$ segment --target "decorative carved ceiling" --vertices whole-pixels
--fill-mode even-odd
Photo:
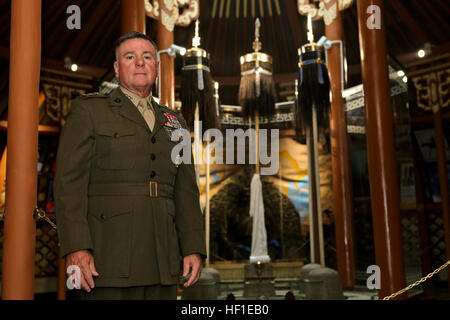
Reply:
[[[210,53],[212,61],[211,72],[222,84],[235,85],[239,75],[239,56],[251,52],[254,33],[254,21],[257,16],[261,22],[261,33],[262,51],[269,53],[274,59],[274,79],[290,79],[297,71],[297,49],[306,42],[306,16],[300,15],[298,9],[298,3],[318,5],[315,0],[236,0],[199,0],[201,47]],[[64,57],[68,56],[81,66],[79,70],[98,77],[111,71],[114,58],[114,44],[120,33],[120,1],[116,0],[42,0],[42,63],[45,67],[64,68]],[[402,57],[411,56],[428,41],[434,50],[447,47],[450,42],[450,19],[450,5],[449,1],[431,0],[397,0],[384,1],[388,48],[390,55],[396,57],[402,62]],[[358,84],[360,61],[356,4],[354,3],[342,13],[345,34],[344,38],[350,85]],[[7,96],[9,52],[10,18],[11,0],[0,0],[0,99],[4,100]],[[187,27],[174,25],[175,44],[190,48],[195,27],[192,23]],[[67,6],[77,4],[82,11],[81,30],[68,30],[66,26]],[[147,33],[156,40],[157,21],[147,16]],[[324,22],[320,19],[313,22],[314,33],[316,40],[324,33]],[[175,1],[186,10],[190,10],[190,0],[169,0]],[[181,59],[176,59],[176,73],[179,74]]]

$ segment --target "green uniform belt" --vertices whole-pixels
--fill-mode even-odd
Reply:
[[[174,187],[171,185],[155,181],[151,181],[146,183],[128,183],[106,184],[90,184],[88,191],[88,196],[100,196],[141,195],[145,195],[152,198],[163,197],[173,199],[174,195]]]

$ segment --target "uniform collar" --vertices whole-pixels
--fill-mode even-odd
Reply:
[[[147,97],[143,98],[142,98],[138,95],[130,91],[122,86],[119,86],[123,94],[136,106],[138,106],[138,105],[141,100],[145,100],[146,102],[151,104],[151,102],[152,94],[150,93]]]
[[[119,114],[124,117],[125,117],[141,126],[150,132],[148,125],[145,121],[140,112],[134,105],[131,101],[120,88],[116,88],[111,92],[110,97],[110,101],[111,107],[119,107],[120,109]],[[151,95],[148,98],[153,110],[155,114],[155,123],[154,128],[152,132],[152,136],[156,134],[163,126],[166,120],[165,117],[161,111],[159,106],[153,98],[152,100]]]

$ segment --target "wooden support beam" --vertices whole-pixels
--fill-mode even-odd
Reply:
[[[327,57],[327,62],[330,79],[332,96],[331,103],[330,132],[331,147],[334,209],[335,216],[336,244],[338,270],[343,287],[351,288],[355,286],[355,252],[354,245],[353,212],[351,169],[349,154],[349,146],[347,133],[346,116],[344,110],[344,105],[342,96],[343,84],[341,80],[342,73],[341,66],[340,44],[336,43],[328,50]],[[325,34],[329,41],[338,40],[343,40],[343,25],[341,12],[337,10],[336,19],[329,25],[325,25]]]
[[[174,62],[174,58],[166,53],[160,53],[160,63],[159,67],[161,71],[158,86],[161,85],[161,91],[160,104],[165,105],[172,109],[175,108],[175,81]],[[166,26],[158,19],[157,40],[158,48],[161,52],[161,50],[167,50],[174,42],[174,32],[168,30]],[[160,1],[160,11],[164,10],[167,12],[171,12],[172,8],[167,8],[164,1]]]
[[[38,138],[38,108],[41,42],[41,1],[16,0],[11,3],[10,72],[9,95],[8,129],[7,142],[8,147],[7,160],[7,171],[6,206],[4,228],[2,291],[2,299],[8,300],[13,299],[30,300],[34,298],[34,274],[36,225],[32,214],[36,205]]]
[[[144,0],[121,0],[121,36],[127,32],[132,31],[137,31],[146,34],[146,22],[145,5]]]
[[[383,298],[406,287],[405,278],[400,217],[400,201],[396,159],[395,159],[393,110],[391,103],[388,69],[386,35],[384,20],[384,5],[383,0],[357,0],[360,50],[366,114],[366,133],[370,188],[376,263],[380,269],[380,284],[379,297]],[[367,8],[372,5],[377,6],[380,10],[379,20],[380,28],[369,28],[366,23],[370,16],[367,12]],[[406,294],[399,295],[396,299],[406,299]]]

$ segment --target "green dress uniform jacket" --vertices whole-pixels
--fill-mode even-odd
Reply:
[[[158,284],[172,285],[178,282],[182,257],[198,252],[203,258],[206,254],[205,245],[204,224],[199,201],[199,193],[193,164],[174,164],[171,159],[171,150],[178,142],[171,141],[170,133],[178,123],[187,128],[184,118],[175,111],[151,101],[155,112],[155,126],[152,132],[138,110],[119,88],[107,95],[93,94],[79,97],[72,102],[70,113],[61,134],[57,158],[54,191],[56,216],[62,256],[81,249],[86,249],[92,252],[98,276],[94,281],[97,287],[122,287]]]

